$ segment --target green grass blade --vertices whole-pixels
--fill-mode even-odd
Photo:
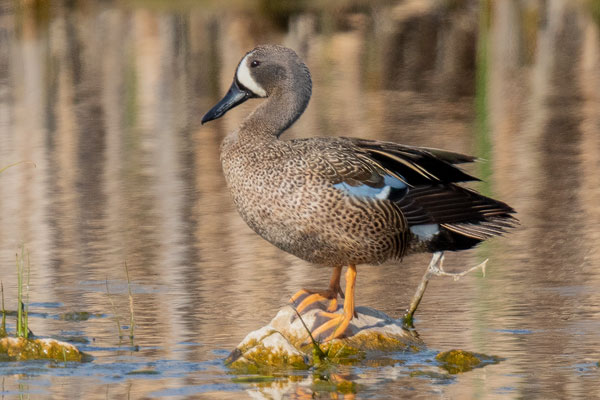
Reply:
[[[17,330],[16,328],[17,333],[17,337],[22,337],[22,306],[21,308],[22,300],[22,273],[21,262],[19,257],[19,253],[17,251],[16,256],[17,278]]]
[[[5,337],[7,336],[6,325],[6,313],[4,301],[4,294],[3,285],[2,281],[0,281],[0,285],[1,303],[2,321],[0,327],[0,337]]]

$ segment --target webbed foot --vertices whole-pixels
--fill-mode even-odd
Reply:
[[[356,277],[356,269],[354,265],[349,265],[346,275],[346,293],[344,302],[343,313],[323,312],[319,313],[319,315],[330,319],[312,331],[313,338],[317,338],[318,336],[331,329],[335,328],[333,331],[324,341],[329,341],[341,337],[345,332],[348,327],[350,322],[355,315],[354,296]]]
[[[300,313],[315,303],[324,300],[329,300],[329,305],[326,310],[329,312],[334,312],[337,308],[337,297],[339,293],[341,298],[344,298],[344,294],[341,289],[340,284],[340,278],[342,270],[342,267],[335,267],[330,282],[328,289],[324,290],[320,290],[302,289],[296,293],[289,299],[293,306],[299,301],[300,301],[295,310]]]

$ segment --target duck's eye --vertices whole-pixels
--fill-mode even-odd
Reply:
[[[252,61],[250,65],[252,68],[256,67],[260,65],[260,62],[256,60]]]

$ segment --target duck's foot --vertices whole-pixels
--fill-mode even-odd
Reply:
[[[488,259],[477,265],[465,271],[458,273],[451,273],[444,271],[443,266],[444,257],[443,252],[435,252],[433,255],[429,265],[411,301],[410,306],[403,318],[405,325],[411,328],[413,327],[413,318],[417,308],[423,296],[429,281],[432,276],[451,276],[455,281],[469,273],[478,269],[481,269],[484,276],[485,276],[485,269]]]
[[[335,267],[332,275],[328,289],[324,290],[320,290],[302,289],[296,293],[291,297],[289,302],[294,305],[304,296],[305,296],[296,307],[296,311],[300,313],[305,310],[314,303],[325,300],[329,300],[329,304],[327,308],[327,312],[334,312],[337,308],[337,295],[339,294],[342,299],[344,298],[344,294],[341,289],[340,284],[340,278],[342,270],[342,267]]]
[[[322,324],[314,330],[311,333],[314,338],[317,338],[323,333],[330,329],[335,328],[335,330],[325,339],[321,342],[326,342],[340,337],[344,334],[349,325],[350,322],[353,317],[353,313],[347,316],[346,313],[340,313],[322,312],[318,314],[321,317],[326,317],[330,320]]]
[[[452,277],[456,281],[460,279],[460,278],[476,270],[481,269],[483,275],[485,278],[485,270],[488,260],[488,258],[479,264],[459,273],[452,273],[444,271],[443,267],[443,263],[444,257],[442,256],[437,266],[435,265],[431,268],[430,273],[437,276],[448,276]]]
[[[329,319],[330,320],[322,324],[310,333],[312,338],[317,338],[323,333],[335,327],[334,331],[323,341],[329,341],[341,337],[345,332],[355,314],[354,299],[354,292],[356,277],[356,269],[354,265],[349,265],[346,275],[346,294],[344,304],[343,313],[322,312],[318,315]]]
[[[289,303],[295,304],[302,296],[306,296],[299,303],[295,308],[298,313],[301,313],[305,310],[310,306],[320,301],[329,300],[329,304],[326,310],[329,312],[334,312],[337,308],[338,305],[337,300],[337,292],[334,292],[329,289],[320,291],[306,289],[302,289],[292,296]]]

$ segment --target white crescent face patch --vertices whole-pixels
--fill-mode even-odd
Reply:
[[[251,91],[256,95],[262,97],[266,97],[266,91],[252,78],[248,64],[248,58],[251,54],[247,54],[244,58],[240,63],[238,68],[236,72],[236,76],[239,82],[245,87]]]

